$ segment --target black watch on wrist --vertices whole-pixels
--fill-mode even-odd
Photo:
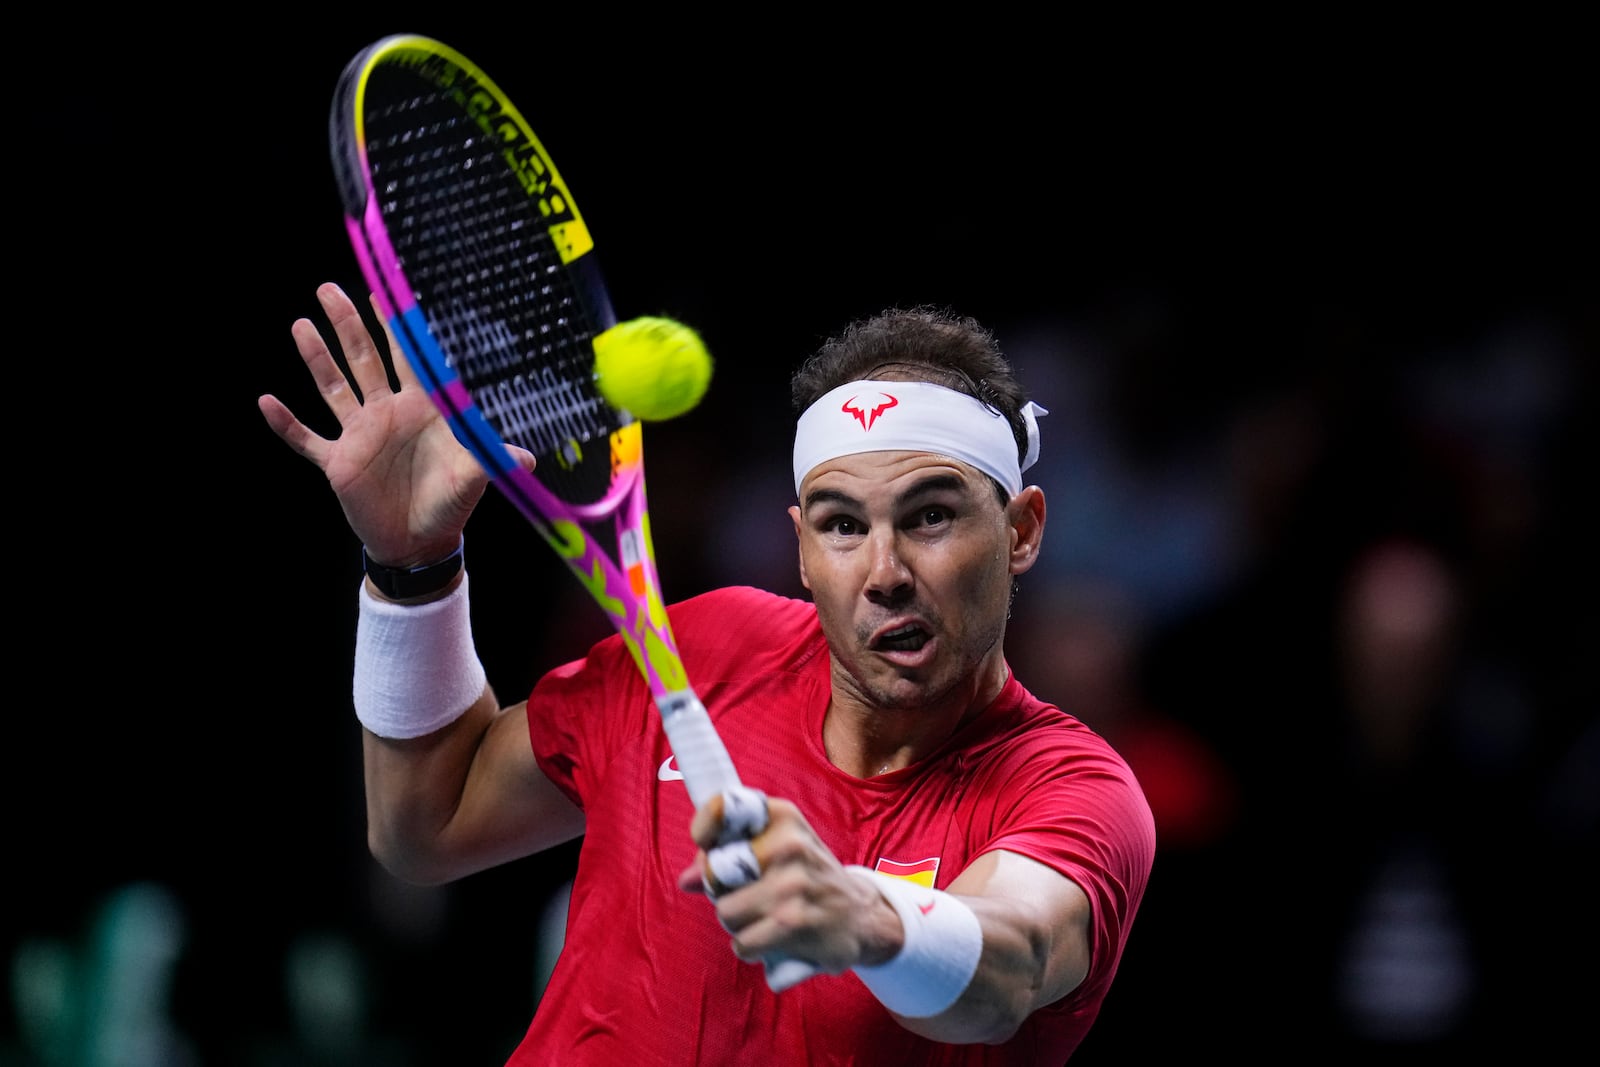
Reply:
[[[363,544],[362,555],[364,571],[375,587],[386,597],[392,600],[406,600],[434,593],[446,587],[462,569],[464,564],[464,538],[453,553],[439,561],[410,568],[391,567],[372,560]]]

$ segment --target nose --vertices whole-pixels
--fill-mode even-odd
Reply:
[[[904,558],[895,531],[874,531],[869,543],[870,560],[865,589],[866,596],[875,602],[890,603],[902,601],[911,595],[914,583],[911,572]]]

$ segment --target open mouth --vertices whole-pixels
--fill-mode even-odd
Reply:
[[[873,644],[874,650],[882,652],[904,652],[920,650],[930,639],[930,635],[919,626],[909,625],[884,633]]]

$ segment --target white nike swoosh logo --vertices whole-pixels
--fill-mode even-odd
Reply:
[[[662,781],[682,781],[685,775],[673,766],[675,757],[670,755],[660,766],[658,770],[658,779]]]

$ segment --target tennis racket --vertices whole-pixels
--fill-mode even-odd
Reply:
[[[652,694],[690,798],[697,808],[714,796],[749,797],[707,712],[688,679],[664,605],[650,529],[641,422],[606,403],[595,388],[593,338],[616,323],[588,228],[554,163],[520,112],[488,76],[461,53],[430,37],[394,34],[355,54],[339,78],[330,116],[331,153],[349,238],[382,317],[457,438],[590,593],[623,639]],[[765,802],[758,799],[725,818],[725,843],[749,837],[765,828]],[[768,984],[779,990],[815,972],[810,964],[768,960]],[[538,457],[533,474],[510,461],[505,443],[520,444]],[[752,857],[744,880],[758,876]]]

